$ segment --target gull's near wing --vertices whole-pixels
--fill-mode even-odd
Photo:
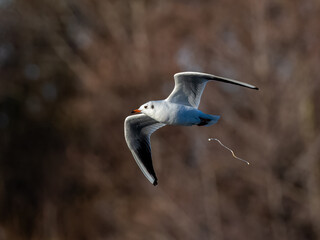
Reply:
[[[139,167],[145,176],[153,185],[157,185],[157,178],[153,166],[152,161],[150,141],[150,136],[153,132],[162,127],[166,125],[159,122],[143,114],[139,114],[137,115],[133,115],[126,118],[124,126],[125,138],[128,146],[131,151],[134,158]]]
[[[203,91],[208,81],[213,80],[233,84],[249,88],[258,90],[258,88],[252,85],[238,81],[209,74],[196,72],[182,72],[174,74],[175,86],[172,92],[166,100],[170,102],[177,103],[194,107],[198,108]]]

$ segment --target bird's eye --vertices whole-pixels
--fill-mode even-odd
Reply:
[[[145,108],[145,109],[149,107],[147,105],[143,107]]]
[[[154,107],[154,105],[151,105],[152,110]]]

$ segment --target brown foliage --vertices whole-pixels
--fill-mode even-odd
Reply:
[[[320,121],[319,46],[320,30],[319,26],[320,6],[317,0],[253,1],[148,1],[138,0],[124,1],[78,0],[55,1],[41,0],[20,1],[2,0],[0,7],[0,239],[252,239],[316,239],[320,237],[320,184],[319,171]],[[206,72],[251,83],[260,87],[259,92],[211,82],[205,90],[200,107],[204,112],[222,115],[220,122],[212,127],[164,127],[152,136],[154,166],[159,179],[159,186],[153,187],[142,175],[128,149],[123,136],[123,121],[130,111],[148,100],[164,99],[172,91],[174,73],[185,70]],[[249,167],[238,161],[216,143],[206,141],[210,137],[216,137],[252,163]]]

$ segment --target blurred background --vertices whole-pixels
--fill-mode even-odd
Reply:
[[[244,1],[220,0],[207,1],[81,0],[50,1],[46,0],[0,0],[0,240],[33,239],[133,239],[220,239],[320,239],[320,85],[319,78],[320,46],[320,2],[316,0],[248,0]],[[207,85],[199,109],[207,113],[222,115],[219,123],[211,127],[164,127],[152,135],[153,161],[160,185],[153,187],[139,170],[124,140],[123,123],[131,111],[147,101],[166,98],[174,87],[173,74],[182,71],[200,71],[235,79],[259,86],[259,91],[213,82]],[[249,161],[249,166],[236,159],[216,142],[208,142],[209,137],[215,137],[234,150],[236,155]]]

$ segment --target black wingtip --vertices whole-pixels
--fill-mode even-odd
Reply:
[[[259,90],[259,89],[260,88],[256,87],[252,89]]]
[[[155,187],[158,183],[157,180],[158,179],[154,180],[153,184]]]

